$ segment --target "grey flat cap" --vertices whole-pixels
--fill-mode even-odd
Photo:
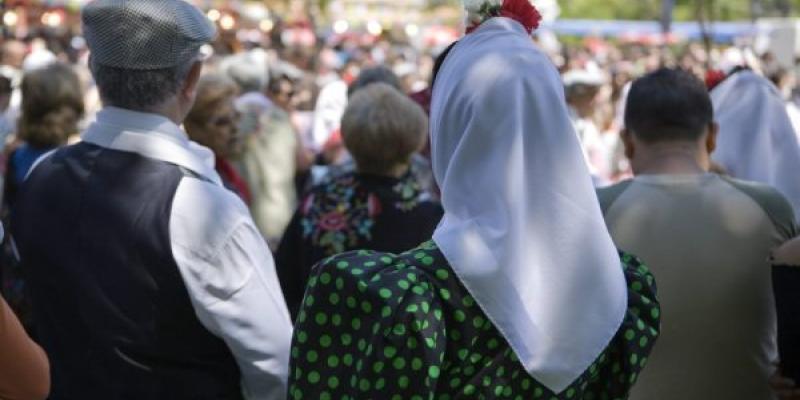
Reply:
[[[215,28],[200,10],[183,0],[95,0],[87,4],[82,13],[83,31],[94,62],[106,66],[129,69],[142,70],[170,68],[189,61],[196,55],[199,48],[213,39],[215,34]]]

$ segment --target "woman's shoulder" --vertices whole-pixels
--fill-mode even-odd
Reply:
[[[373,298],[380,301],[402,298],[410,293],[421,295],[430,291],[436,292],[442,278],[448,278],[453,274],[441,269],[445,261],[433,242],[429,241],[409,251],[398,254],[365,250],[352,251],[325,259],[316,267],[309,282],[309,287],[313,288],[319,285],[328,286],[327,291],[340,291],[344,293],[358,293],[362,297]]]
[[[317,195],[333,191],[340,187],[351,187],[357,185],[357,181],[353,171],[336,169],[331,169],[334,167],[328,167],[328,171],[313,185],[306,190],[306,196],[311,195]]]
[[[381,279],[402,277],[404,272],[406,277],[411,274],[423,276],[429,275],[435,278],[436,272],[434,265],[439,265],[446,261],[432,240],[419,245],[415,248],[398,254],[368,250],[356,250],[330,257],[322,261],[318,267],[321,273],[326,272],[374,281]]]
[[[438,225],[439,222],[444,215],[444,211],[443,207],[439,201],[431,198],[423,200],[420,204],[420,213],[430,219],[433,225]]]
[[[305,326],[306,319],[321,313],[337,314],[335,324],[342,324],[349,320],[358,320],[362,323],[393,324],[399,320],[407,320],[419,309],[430,309],[433,305],[438,303],[442,285],[439,278],[448,278],[425,264],[434,265],[437,261],[430,249],[431,244],[424,244],[412,250],[399,254],[386,253],[364,250],[352,251],[325,259],[313,269],[308,284],[303,307],[298,317],[299,327]]]
[[[624,251],[619,251],[620,258],[628,289],[628,310],[623,325],[635,326],[642,332],[648,327],[647,333],[650,337],[646,339],[640,339],[646,344],[650,340],[655,340],[659,334],[661,315],[661,309],[657,294],[657,287],[656,280],[647,265],[637,257]],[[626,330],[626,340],[630,335]]]
[[[339,175],[326,177],[321,182],[317,183],[305,191],[301,198],[299,209],[303,215],[307,215],[314,209],[327,205],[334,208],[340,207],[341,204],[348,204],[356,194],[356,189],[358,189],[358,183],[352,172]]]

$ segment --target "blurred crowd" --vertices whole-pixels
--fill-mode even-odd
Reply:
[[[217,172],[250,208],[255,221],[272,250],[276,252],[298,206],[311,189],[355,170],[355,163],[341,132],[341,121],[350,96],[359,89],[376,82],[385,83],[406,94],[426,111],[430,112],[431,82],[437,56],[448,50],[449,40],[423,45],[391,32],[375,35],[368,32],[316,33],[308,23],[275,26],[268,34],[258,30],[221,30],[215,41],[201,48],[204,67],[196,104],[183,125],[191,139],[214,150]],[[606,186],[631,177],[631,170],[621,137],[627,94],[633,80],[662,67],[681,67],[703,80],[711,88],[735,67],[745,66],[770,79],[784,98],[789,115],[800,133],[800,99],[795,70],[779,65],[772,53],[756,54],[747,47],[686,42],[657,45],[596,37],[559,38],[546,30],[533,38],[560,71],[570,115],[596,186]],[[56,33],[44,30],[23,38],[4,37],[0,43],[0,137],[4,211],[13,205],[16,190],[37,158],[58,147],[77,142],[103,106],[89,67],[89,50],[77,27]],[[439,194],[431,170],[429,140],[409,154],[410,171],[419,187],[434,200]],[[6,291],[14,292],[12,274],[5,274]]]
[[[224,167],[229,169],[239,191],[251,206],[258,221],[270,221],[260,225],[272,245],[276,245],[295,207],[297,195],[323,181],[330,172],[352,163],[342,141],[339,124],[348,96],[357,84],[363,86],[373,82],[386,82],[426,103],[434,56],[444,48],[418,49],[407,43],[393,41],[364,33],[320,38],[319,45],[270,46],[270,37],[260,35],[261,42],[236,41],[227,36],[220,36],[214,44],[205,46],[201,51],[206,59],[203,73],[216,77],[199,94],[199,106],[185,126],[193,138],[215,150]],[[78,139],[80,132],[90,123],[101,108],[100,98],[88,67],[88,51],[82,38],[76,37],[4,39],[1,46],[0,89],[0,129],[6,154],[10,155],[27,142],[35,141],[38,154]],[[27,114],[43,115],[64,108],[71,109],[75,124],[67,124],[63,135],[42,141],[22,138],[18,122],[26,116],[22,94],[26,75],[27,81],[48,80],[31,85],[52,85],[48,88],[63,94],[55,103],[45,106],[39,102],[32,102]],[[212,125],[226,126],[230,131],[200,133],[210,117]],[[54,74],[38,72],[45,68],[55,69]],[[230,139],[219,139],[217,135],[228,135]],[[23,166],[18,174],[22,176],[27,168]]]
[[[330,32],[318,37],[310,27],[301,24],[300,30],[277,26],[270,35],[250,31],[220,35],[214,44],[202,48],[206,59],[204,73],[225,75],[236,83],[234,113],[236,118],[231,150],[221,158],[233,160],[237,172],[244,168],[243,150],[258,130],[275,130],[270,124],[278,124],[284,135],[280,146],[268,145],[282,158],[273,164],[251,168],[285,169],[284,178],[292,174],[296,195],[323,181],[325,175],[350,161],[339,132],[339,120],[347,102],[347,93],[357,86],[377,81],[389,83],[406,93],[425,108],[429,107],[431,74],[435,58],[449,43],[411,44],[408,39],[387,34],[376,36],[366,32],[341,34]],[[623,128],[624,103],[631,80],[662,67],[680,67],[690,71],[712,86],[725,69],[737,65],[746,65],[772,80],[783,95],[796,126],[800,126],[800,96],[796,87],[796,69],[779,65],[772,53],[756,54],[749,48],[691,42],[656,45],[595,37],[558,39],[549,31],[537,40],[561,72],[575,127],[583,144],[587,161],[599,185],[611,184],[631,175],[618,134]],[[88,67],[88,50],[81,36],[66,35],[3,39],[0,72],[0,130],[8,154],[20,143],[18,122],[22,109],[21,85],[24,75],[53,63],[68,65],[79,81],[78,92],[69,95],[84,99],[73,137],[92,120],[102,106]],[[286,216],[269,215],[272,225],[268,236],[275,244],[288,220]],[[291,209],[295,198],[283,182],[280,187],[285,192],[278,208]],[[261,196],[249,194],[249,200],[258,203]],[[45,147],[70,141],[63,137]]]
[[[246,213],[265,242],[275,261],[277,279],[288,309],[287,317],[304,329],[311,319],[303,310],[314,310],[314,296],[308,296],[309,290],[343,290],[338,280],[326,289],[314,289],[318,274],[312,268],[323,260],[349,250],[361,248],[394,253],[405,251],[431,238],[445,212],[441,202],[443,189],[435,182],[431,145],[429,118],[432,107],[432,88],[444,59],[453,48],[450,41],[423,45],[389,33],[317,33],[309,24],[270,27],[270,32],[224,30],[211,43],[200,46],[197,57],[186,62],[190,69],[183,71],[181,66],[170,65],[179,76],[164,77],[146,69],[130,68],[127,72],[146,81],[155,97],[160,85],[177,104],[174,109],[187,105],[186,115],[178,121],[192,143],[183,143],[190,151],[198,143],[213,153],[213,166],[223,185],[239,199],[218,216],[220,231],[242,203]],[[545,30],[534,36],[535,44],[555,65],[558,72],[557,93],[564,96],[566,112],[579,141],[582,155],[575,149],[574,155],[580,165],[586,164],[595,188],[611,187],[599,192],[601,205],[611,232],[618,243],[630,239],[630,247],[621,249],[657,258],[663,256],[676,265],[691,264],[671,253],[665,256],[652,248],[662,240],[656,236],[637,243],[634,239],[649,227],[653,221],[642,222],[633,217],[614,220],[619,214],[607,213],[618,200],[630,210],[641,204],[656,204],[661,201],[675,213],[702,202],[698,198],[715,200],[714,207],[697,213],[687,226],[706,217],[710,222],[702,226],[721,225],[720,231],[691,236],[694,226],[683,231],[676,228],[680,223],[668,219],[659,221],[659,232],[682,231],[685,235],[674,235],[681,246],[695,252],[696,259],[705,261],[703,249],[692,248],[693,243],[706,239],[709,247],[721,248],[738,240],[753,247],[735,246],[744,255],[725,260],[750,266],[763,264],[772,250],[795,236],[795,217],[781,195],[759,186],[754,188],[741,183],[722,183],[715,180],[706,194],[689,199],[658,196],[636,186],[630,192],[625,182],[636,174],[646,175],[655,170],[664,175],[702,175],[702,179],[712,180],[705,172],[709,170],[738,177],[728,164],[713,162],[709,155],[715,150],[718,127],[714,121],[727,121],[718,110],[713,110],[708,92],[727,78],[730,86],[753,75],[767,78],[772,83],[766,91],[779,93],[781,105],[789,116],[795,133],[800,139],[800,87],[795,66],[780,65],[772,53],[757,54],[747,47],[690,42],[655,45],[595,37],[579,38],[558,38]],[[65,146],[88,140],[82,134],[93,126],[114,126],[115,121],[126,121],[133,127],[137,122],[162,129],[167,123],[154,119],[137,121],[130,115],[145,115],[156,104],[164,108],[153,114],[168,115],[170,103],[159,103],[156,98],[149,98],[140,81],[114,75],[118,70],[98,62],[99,70],[93,70],[87,40],[72,30],[60,35],[38,35],[34,29],[32,36],[20,38],[5,37],[0,43],[0,177],[2,181],[2,219],[7,226],[18,201],[27,194],[27,200],[35,199],[33,192],[20,189],[46,154]],[[611,356],[628,358],[620,382],[633,384],[645,362],[644,358],[658,335],[660,312],[654,296],[653,276],[633,256],[619,253],[628,280],[631,303],[622,326],[610,346],[620,346]],[[187,273],[180,255],[175,261],[190,291],[195,290],[192,279],[215,281],[198,291],[212,299],[207,307],[194,291],[190,295],[204,325],[217,327],[242,367],[243,359],[251,361],[252,375],[256,376],[259,368],[266,369],[251,353],[227,342],[241,340],[241,348],[260,341],[244,335],[230,339],[226,332],[264,327],[272,321],[250,324],[236,320],[226,320],[215,313],[216,301],[243,308],[248,314],[257,301],[237,303],[245,291],[224,286],[239,277],[226,277],[218,282],[202,273]],[[526,170],[529,164],[516,165],[513,157],[487,150],[486,154],[494,154],[493,167],[512,165],[509,170],[526,179],[540,172],[555,182],[545,180],[549,186],[575,191],[575,197],[584,197],[583,208],[596,215],[596,231],[608,236],[595,203],[596,198],[587,178],[581,187],[582,169],[559,165],[549,165],[556,173]],[[26,292],[26,274],[20,261],[20,250],[14,242],[6,240],[0,253],[0,282],[3,296],[28,329],[39,323],[32,315],[30,297]],[[216,238],[210,234],[190,243],[197,246],[184,256],[200,264],[218,262],[227,268],[238,263],[236,251],[224,246],[218,247],[233,254],[230,259],[197,256],[203,249],[198,243]],[[15,229],[24,234],[29,227],[42,223],[37,213],[50,213],[47,208],[28,204],[21,207]],[[475,332],[468,331],[463,335],[494,333],[491,323],[484,324],[483,311],[474,309],[475,300],[466,293],[460,305],[469,312],[475,312]],[[248,259],[243,264],[272,264],[269,258],[248,257],[262,249],[263,242],[243,238],[229,247],[252,245],[238,256]],[[160,151],[146,144],[106,143],[102,145],[92,142],[92,145],[150,156]],[[422,264],[447,263],[431,243],[419,248],[415,256]],[[559,113],[561,97],[547,97],[537,94],[508,100],[509,104],[530,105],[543,98]],[[558,150],[571,148],[573,141],[560,139],[555,132],[534,137]],[[441,292],[443,300],[451,300],[451,293],[464,289],[443,269],[430,273],[454,286]],[[553,203],[564,207],[556,217],[571,221],[574,216],[572,198],[553,196]],[[476,99],[451,80],[442,84],[455,99],[467,103]],[[199,217],[195,222],[185,215],[197,211],[191,201],[176,202],[185,208],[175,212],[187,226],[196,227],[193,223],[208,222]],[[535,118],[525,110],[513,122],[538,124],[536,129],[546,129],[551,122],[546,118]],[[672,277],[673,296],[667,288],[664,303],[675,302],[674,309],[680,309],[680,277]],[[185,176],[208,180],[196,171],[164,155],[163,161],[171,166],[178,165]],[[495,126],[468,118],[448,108],[453,121],[473,123],[483,129]],[[763,299],[770,290],[763,281],[756,298],[744,307],[763,307]],[[28,241],[28,263],[37,263],[36,235],[31,234]],[[634,186],[662,185],[680,192],[677,182],[656,181],[648,183],[644,180],[634,180]],[[725,229],[737,224],[758,226],[762,231],[749,231],[749,236]],[[473,157],[481,161],[469,164],[469,172],[480,178],[485,170],[484,158]],[[676,159],[691,159],[691,174],[673,170]],[[288,319],[285,331],[264,342],[287,344],[290,330]],[[498,190],[516,200],[518,186],[503,186],[502,182],[497,184]],[[180,97],[185,89],[174,82],[189,82],[195,97],[189,101]],[[325,295],[332,305],[345,304],[344,293],[334,292]],[[742,322],[755,331],[773,322],[753,317],[754,322]],[[331,338],[325,332],[319,339],[321,355],[329,347]],[[675,85],[675,92],[688,98],[685,104],[670,96],[673,92],[660,85]],[[727,216],[717,213],[732,197],[737,201]],[[514,248],[514,260],[521,264],[529,249]],[[324,309],[313,316],[320,326],[326,324],[329,317]],[[513,77],[528,85],[535,76],[519,72]],[[295,344],[307,341],[307,331],[295,330]],[[736,98],[728,92],[717,92],[714,106],[725,103],[724,95]],[[505,223],[502,207],[493,206],[498,224]],[[632,192],[648,200],[639,203],[620,194]],[[565,223],[568,228],[580,231],[586,221],[576,219],[575,224]],[[386,265],[396,262],[398,270],[405,268],[405,262],[384,257]],[[632,104],[629,96],[634,96],[637,112],[626,113],[626,107]],[[666,106],[675,118],[663,118],[659,111]],[[740,342],[753,342],[752,337],[767,336],[759,330]],[[365,302],[360,304],[366,315],[372,311],[372,303]],[[615,272],[619,261],[613,250],[610,264]],[[515,356],[497,359],[517,367]],[[560,176],[574,177],[576,183],[557,182]],[[306,359],[312,366],[318,357],[315,349]],[[498,125],[509,123],[500,116],[490,115],[483,118],[501,120]],[[355,267],[344,261],[335,266],[341,270]],[[124,84],[120,86],[98,84],[95,79]],[[394,366],[401,370],[407,361],[394,359]],[[440,372],[438,367],[429,371],[429,378],[437,378]],[[136,93],[141,96],[120,100],[123,93]],[[754,376],[768,370],[773,374],[772,365],[763,366]],[[337,354],[331,354],[327,361],[339,365]],[[759,390],[769,392],[765,379],[761,379]],[[333,278],[319,274],[319,281],[326,284]],[[539,148],[539,159],[548,159],[547,151]],[[668,154],[667,167],[658,164],[664,154]],[[792,203],[800,200],[788,191],[784,192]],[[116,101],[111,106],[101,103],[101,97]],[[45,171],[58,170],[54,162],[45,166]],[[44,192],[47,184],[28,184]],[[57,305],[56,296],[40,295]],[[318,374],[307,379],[315,385],[320,379]],[[533,205],[525,204],[519,215],[530,217],[525,207]],[[410,288],[404,279],[397,284],[405,290]],[[360,281],[357,289],[366,291],[366,281]],[[787,391],[796,390],[794,382],[785,385]],[[299,385],[290,389],[301,399]],[[361,321],[356,317],[351,323],[355,330]],[[450,188],[450,193],[475,193]],[[754,101],[748,108],[756,111],[759,101]],[[277,316],[283,308],[281,304],[272,310]],[[365,258],[364,265],[377,263],[373,259]],[[752,354],[776,350],[753,349]],[[455,76],[464,71],[448,71],[449,76]],[[498,99],[491,97],[480,100],[489,103]],[[202,74],[195,64],[198,59],[202,64]],[[351,306],[349,297],[347,307],[356,309],[356,299]],[[356,267],[352,276],[365,272]],[[537,239],[552,240],[545,233]],[[588,248],[601,242],[589,240]],[[621,373],[615,360],[614,374]],[[121,130],[120,137],[129,134],[130,130]],[[684,126],[674,120],[689,120]],[[527,234],[526,227],[514,233]],[[728,294],[722,293],[719,299],[729,299]],[[188,233],[203,230],[184,228]],[[387,292],[387,288],[380,288],[380,296]],[[91,148],[81,150],[92,156]],[[448,212],[460,207],[451,204]],[[549,65],[539,74],[549,73]],[[198,75],[196,81],[191,78],[195,70]],[[136,177],[144,182],[152,177]],[[602,367],[606,355],[597,362]],[[509,201],[514,207],[523,202]],[[778,183],[766,182],[784,190]],[[678,125],[686,131],[676,133]],[[298,373],[288,381],[300,379]],[[775,379],[782,379],[779,373],[774,372]],[[177,182],[173,191],[180,194]],[[462,310],[456,315],[466,319]],[[768,159],[776,153],[764,153]],[[791,257],[787,264],[798,262]],[[390,289],[384,300],[393,295]],[[640,78],[639,88],[633,83]],[[456,199],[466,203],[472,199]],[[113,177],[104,177],[113,184]],[[122,190],[114,184],[112,190]],[[765,278],[762,270],[758,279]],[[249,372],[242,368],[243,377]],[[773,388],[784,387],[773,383]],[[543,64],[531,63],[538,68]]]

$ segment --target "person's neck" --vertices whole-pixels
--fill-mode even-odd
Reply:
[[[174,97],[173,99],[166,101],[160,105],[151,107],[142,111],[149,113],[156,114],[167,118],[176,124],[180,126],[184,121],[186,114],[182,109]]]
[[[366,171],[360,168],[356,168],[356,173],[364,175],[369,175],[385,177],[392,178],[401,178],[408,172],[410,168],[409,164],[399,164],[384,172],[380,173]]]
[[[646,149],[640,149],[640,155],[633,160],[633,169],[635,175],[698,175],[707,173],[710,166],[710,163],[707,156],[703,156],[703,154],[695,143],[670,143],[666,144],[658,144]]]
[[[578,118],[585,119],[589,118],[593,115],[594,109],[590,105],[576,104],[571,104],[570,106],[575,114]]]

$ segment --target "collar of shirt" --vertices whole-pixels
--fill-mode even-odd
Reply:
[[[222,181],[214,168],[215,164],[215,157],[211,150],[190,140],[180,127],[164,116],[155,114],[138,112],[114,107],[106,107],[97,114],[97,118],[82,136],[82,141],[102,147],[120,151],[136,153],[142,156],[162,161],[180,166],[190,170],[220,185]]]
[[[634,181],[647,184],[656,185],[693,185],[701,183],[705,183],[718,177],[715,173],[707,173],[685,174],[641,174],[634,177]]]

